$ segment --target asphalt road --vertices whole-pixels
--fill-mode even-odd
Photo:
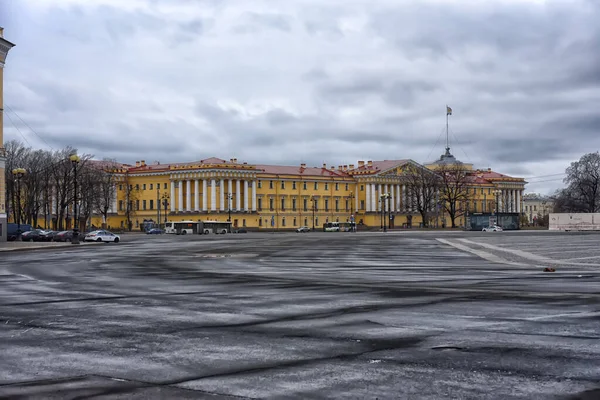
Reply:
[[[0,254],[0,398],[136,398],[223,399],[246,398],[314,399],[327,398],[362,399],[600,399],[600,353],[600,235],[523,232],[484,233],[392,232],[378,233],[243,234],[216,236],[123,236],[123,243]],[[555,273],[542,272],[544,265],[556,267]]]

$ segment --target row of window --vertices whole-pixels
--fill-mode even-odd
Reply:
[[[154,189],[154,184],[150,183],[149,185],[149,189],[152,190]],[[166,190],[168,187],[168,183],[164,183],[162,187]],[[119,191],[123,191],[123,184],[119,184]],[[146,190],[147,186],[147,184],[142,184],[142,190]],[[137,184],[135,186],[135,190],[140,190],[140,186],[141,185]],[[156,186],[157,189],[160,189],[161,185],[160,183],[157,183]],[[129,186],[129,190],[133,190],[134,186],[130,184]]]
[[[280,181],[281,189],[286,189],[286,181]],[[270,179],[269,184],[269,188],[274,190],[274,181]],[[292,180],[292,189],[297,189],[297,182]],[[314,182],[313,184],[314,190],[318,190],[319,182]],[[334,187],[336,191],[339,191],[340,184],[335,182]],[[324,190],[329,190],[329,183],[325,181],[324,186]],[[307,182],[303,182],[303,190],[307,190]],[[262,188],[262,182],[258,179],[258,188]],[[348,191],[349,189],[349,183],[345,183],[345,190]]]
[[[282,217],[281,222],[281,226],[286,228],[287,224],[286,217]],[[306,216],[303,220],[303,226],[309,226],[309,220]],[[270,219],[265,219],[264,224],[265,226],[269,226],[272,223]],[[295,227],[298,226],[296,217],[293,217],[293,225],[291,225]],[[319,226],[319,217],[315,217],[315,226]],[[262,227],[263,225],[263,220],[261,217],[259,220],[259,226]],[[336,217],[335,222],[340,222],[338,217]],[[327,217],[325,223],[329,222],[329,217]]]
[[[303,199],[302,205],[303,211],[308,211],[309,207],[309,199]],[[314,211],[318,211],[319,207],[318,201],[314,200],[310,200],[312,204],[311,205],[311,211],[314,207]],[[287,202],[285,198],[280,199],[280,210],[285,211]],[[297,207],[297,199],[293,198],[291,201],[291,207],[292,211],[296,211]],[[324,199],[324,210],[329,212],[330,204],[329,199]],[[262,211],[263,207],[263,199],[259,198],[257,201],[257,206],[259,211]],[[346,199],[344,205],[345,203],[345,210],[348,211],[352,206],[351,200]],[[334,201],[335,211],[340,211],[340,201],[341,200],[337,199]],[[275,199],[271,198],[269,200],[269,209],[274,210]],[[364,208],[364,201],[361,201],[361,208]]]
[[[135,211],[142,210],[154,210],[155,202],[154,200],[148,200],[150,201],[144,200],[134,200],[136,201],[131,200],[130,202],[129,200],[129,210],[137,210]],[[125,200],[119,200],[118,207],[119,207],[119,211],[124,211]],[[140,206],[141,204],[142,208],[140,210]],[[159,202],[156,203],[159,204]]]

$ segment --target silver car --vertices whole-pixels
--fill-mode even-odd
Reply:
[[[103,230],[98,230],[89,233],[85,235],[84,241],[103,242],[109,242],[118,243],[120,240],[120,236],[116,235],[109,231]]]

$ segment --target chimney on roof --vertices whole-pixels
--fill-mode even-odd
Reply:
[[[141,166],[146,166],[146,164],[145,160],[141,160]]]
[[[369,160],[368,162],[368,166],[371,167],[373,166],[373,161]]]
[[[488,172],[491,172],[491,168],[488,168]]]
[[[347,165],[343,165],[343,171],[347,171],[348,170],[348,166]]]
[[[350,170],[353,170],[354,168],[354,164],[350,164],[349,167]]]
[[[359,168],[364,166],[365,162],[366,161],[358,161],[358,166]]]
[[[302,169],[305,169],[306,167],[306,163],[301,163],[301,165],[300,165]]]
[[[339,171],[343,171],[343,166],[339,165],[338,168]]]
[[[323,169],[327,169],[327,167],[326,163],[323,163],[322,167]]]
[[[135,164],[136,167],[139,167],[140,165],[140,161],[136,161]]]
[[[236,159],[238,158],[234,158],[233,161],[235,163],[237,163],[238,160]]]

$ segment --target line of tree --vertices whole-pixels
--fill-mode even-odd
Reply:
[[[6,181],[6,210],[15,222],[20,215],[21,223],[41,226],[40,217],[44,220],[44,226],[52,226],[58,230],[66,229],[69,221],[73,221],[74,185],[74,169],[69,157],[78,150],[69,146],[56,151],[36,150],[26,146],[19,141],[14,140],[5,143],[6,155],[5,177]],[[93,214],[102,215],[104,224],[114,199],[118,174],[118,165],[114,160],[92,161],[92,155],[83,154],[77,167],[79,227],[86,227]],[[14,168],[23,168],[27,171],[19,180],[20,196],[17,196],[17,179],[12,172]]]
[[[472,177],[462,163],[453,163],[439,166],[435,171],[415,164],[410,164],[405,168],[403,175],[407,185],[407,194],[412,199],[414,209],[420,213],[424,227],[429,227],[438,210],[448,214],[452,228],[457,227],[457,220],[466,213],[469,196],[469,188],[472,184]]]
[[[563,181],[566,185],[566,187],[557,191],[552,197],[555,212],[590,213],[600,212],[600,154],[597,152],[584,154],[579,160],[571,163],[569,167],[565,170],[566,175]]]

